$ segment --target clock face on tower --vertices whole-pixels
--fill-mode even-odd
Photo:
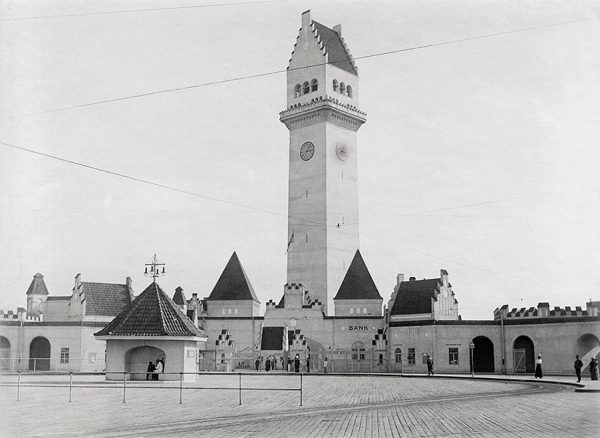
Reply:
[[[336,154],[339,159],[343,161],[347,160],[348,156],[348,146],[342,143],[338,143],[336,146]]]
[[[300,156],[302,160],[307,161],[311,159],[313,157],[315,148],[314,147],[313,143],[309,142],[305,142],[301,147],[300,152]]]

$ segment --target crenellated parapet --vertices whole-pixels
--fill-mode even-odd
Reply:
[[[323,107],[329,106],[351,112],[360,118],[366,120],[367,114],[352,104],[344,103],[335,97],[327,95],[323,96],[320,96],[313,98],[309,101],[303,103],[301,102],[291,105],[286,109],[280,112],[279,114],[282,121],[288,118],[299,114],[307,110],[316,109]]]
[[[600,303],[591,301],[586,304],[586,310],[577,305],[573,310],[569,305],[563,308],[556,306],[551,310],[549,303],[545,302],[538,303],[537,307],[521,308],[513,308],[509,310],[509,306],[506,304],[501,307],[494,310],[494,320],[507,319],[523,319],[546,318],[560,318],[596,316],[600,316]]]
[[[18,308],[16,312],[14,312],[11,310],[4,312],[4,310],[0,309],[0,320],[7,321],[22,321],[26,323],[29,322],[43,322],[43,313],[33,314],[28,314],[24,308]]]

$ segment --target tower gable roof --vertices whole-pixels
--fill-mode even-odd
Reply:
[[[187,336],[191,337],[200,336],[205,336],[161,289],[158,284],[152,283],[128,306],[103,329],[94,335],[99,336]]]
[[[39,295],[48,295],[48,291],[44,281],[42,273],[36,273],[34,276],[32,281],[25,295],[30,295],[34,294]]]
[[[358,75],[351,56],[340,35],[335,31],[313,20],[312,24],[315,31],[315,36],[322,42],[324,52],[328,54],[327,63],[332,64],[342,69],[355,75]]]
[[[350,299],[354,300],[365,299],[382,299],[367,267],[363,259],[359,250],[357,250],[343,280],[336,296],[334,300]]]
[[[259,303],[259,301],[235,251],[230,258],[227,264],[207,300],[251,300]]]
[[[401,282],[398,289],[394,303],[391,310],[391,315],[416,314],[424,314],[432,312],[432,301],[436,296],[442,282],[440,278],[433,278],[435,279],[411,280]]]

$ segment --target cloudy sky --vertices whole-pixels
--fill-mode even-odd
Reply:
[[[288,132],[277,116],[285,106],[285,71],[301,22],[301,12],[310,8],[313,19],[330,27],[341,22],[344,37],[359,67],[361,106],[369,118],[359,132],[359,191],[361,252],[385,301],[390,297],[398,273],[419,278],[437,277],[440,269],[447,269],[464,319],[490,319],[496,306],[529,307],[546,300],[553,306],[584,306],[587,300],[600,298],[600,5],[592,1],[362,1],[348,2],[296,0],[240,3],[212,1],[90,1],[0,1],[0,278],[0,309],[14,309],[25,304],[25,292],[35,272],[43,273],[51,295],[69,295],[77,272],[87,281],[120,282],[131,275],[137,294],[152,280],[143,276],[144,265],[156,252],[169,273],[159,282],[170,295],[179,284],[188,295],[208,296],[232,252],[236,250],[261,302],[280,299],[286,279]],[[27,152],[24,148],[192,193],[186,194]]]

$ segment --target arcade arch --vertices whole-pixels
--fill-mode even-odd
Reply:
[[[584,363],[584,369],[588,366],[590,361],[593,356],[600,360],[600,341],[596,335],[590,334],[583,334],[576,342],[576,354],[580,356],[580,360]]]
[[[528,336],[521,335],[514,340],[513,345],[513,365],[515,373],[531,373],[535,371],[535,353],[533,341]]]
[[[129,349],[124,356],[124,371],[130,374],[130,380],[145,380],[149,362],[156,364],[156,360],[159,359],[165,358],[165,355],[164,351],[156,347],[150,346],[142,346]]]
[[[34,371],[49,371],[50,369],[51,345],[47,338],[42,336],[38,336],[31,341],[29,355],[29,370]]]
[[[474,344],[473,357],[473,372],[495,372],[494,355],[494,346],[492,341],[488,338],[484,336],[477,336],[471,340]]]
[[[11,345],[9,340],[5,336],[0,336],[0,370],[6,370],[10,369]]]

